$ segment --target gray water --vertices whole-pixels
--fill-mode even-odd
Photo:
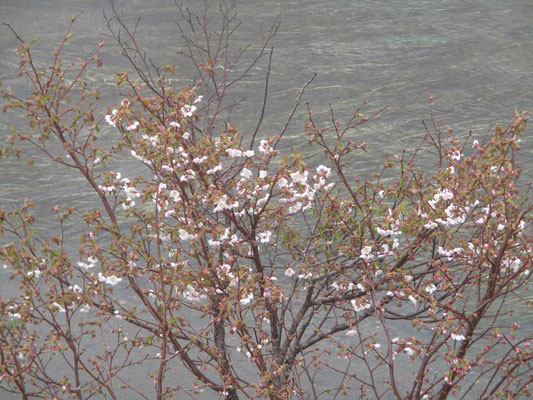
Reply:
[[[355,137],[356,141],[369,143],[370,155],[355,161],[354,167],[361,176],[369,176],[387,152],[395,153],[419,143],[423,134],[422,120],[428,120],[427,88],[434,97],[435,114],[439,123],[448,123],[461,138],[472,128],[474,136],[483,137],[494,123],[505,125],[513,115],[513,109],[530,110],[533,106],[533,2],[528,0],[494,1],[423,1],[419,0],[365,1],[300,1],[284,2],[251,0],[238,2],[238,12],[243,24],[234,41],[235,48],[259,41],[262,27],[267,28],[281,12],[281,30],[273,41],[274,51],[269,102],[261,135],[278,134],[303,84],[316,72],[318,76],[304,96],[318,121],[328,119],[330,102],[339,117],[347,117],[366,99],[370,111],[390,104],[389,108]],[[34,50],[34,56],[50,60],[49,51],[61,38],[73,14],[86,10],[74,27],[74,37],[63,53],[66,60],[89,55],[107,32],[101,10],[109,11],[107,0],[82,1],[78,0],[0,0],[0,20],[9,23],[27,39],[37,37],[40,41]],[[179,34],[175,25],[178,15],[172,0],[140,1],[117,1],[131,18],[142,17],[138,35],[142,46],[159,63],[177,63],[180,67],[177,83],[189,84],[193,76],[190,66],[175,54],[181,47]],[[40,206],[83,199],[80,193],[88,189],[79,177],[66,176],[62,170],[43,161],[48,169],[21,170],[19,163],[2,163],[0,204],[7,204],[30,195]],[[245,100],[233,115],[233,122],[245,135],[257,118],[262,98],[266,65],[262,63],[236,90],[235,96]],[[107,44],[101,53],[105,68],[90,73],[90,78],[103,92],[106,105],[118,104],[122,97],[114,85],[113,74],[131,68],[111,39],[107,38]],[[18,59],[12,51],[18,44],[6,27],[0,30],[0,79],[16,91],[26,89],[24,81],[16,77]],[[302,138],[306,107],[302,107],[288,133],[285,146],[305,150],[307,146]],[[519,158],[526,172],[525,181],[531,181],[533,174],[533,142],[526,133]],[[10,113],[0,115],[3,127],[9,127],[14,117]],[[1,135],[6,137],[9,132],[6,128]],[[65,190],[66,186],[80,190]]]
[[[370,153],[352,164],[360,176],[369,176],[387,152],[397,153],[418,143],[423,135],[422,119],[428,119],[427,88],[435,98],[434,107],[438,122],[450,124],[458,136],[465,137],[471,128],[475,137],[483,137],[493,124],[506,124],[513,115],[513,109],[530,110],[533,104],[533,0],[427,1],[420,0],[282,1],[248,0],[238,2],[238,12],[243,24],[234,41],[237,47],[260,40],[262,26],[267,28],[281,12],[281,29],[273,41],[274,51],[269,101],[261,135],[272,135],[278,133],[303,84],[316,72],[318,76],[304,96],[319,121],[327,119],[329,102],[339,117],[348,117],[363,100],[369,101],[369,111],[391,104],[384,113],[353,138],[368,143]],[[107,31],[101,10],[110,10],[106,0],[0,0],[0,22],[10,23],[25,39],[40,38],[33,55],[47,59],[51,49],[61,38],[72,15],[86,10],[74,27],[74,39],[65,47],[64,56],[67,60],[89,55]],[[27,169],[20,163],[10,160],[0,163],[0,207],[12,208],[28,196],[34,200],[41,230],[57,229],[50,208],[56,204],[76,204],[83,208],[91,203],[90,190],[81,177],[70,174],[45,160],[37,160],[38,168]],[[142,17],[139,34],[141,44],[156,61],[162,64],[173,63],[181,65],[177,83],[189,84],[193,75],[190,66],[175,54],[181,46],[175,22],[179,16],[171,0],[117,1],[117,8],[124,8],[131,18]],[[237,89],[236,96],[246,99],[233,114],[233,122],[245,135],[259,114],[266,67],[263,62]],[[109,38],[101,53],[104,69],[90,72],[90,79],[103,91],[105,104],[116,104],[123,98],[113,84],[113,74],[131,68]],[[0,80],[17,91],[25,91],[25,83],[16,76],[18,59],[12,51],[18,44],[6,27],[0,28]],[[307,147],[301,133],[306,111],[302,107],[287,135],[284,146],[306,151]],[[533,140],[528,129],[523,139],[519,159],[525,169],[524,180],[529,182],[533,176]],[[9,113],[0,115],[0,138],[8,137],[11,122],[21,122]],[[11,289],[6,280],[0,280],[0,291],[7,294]],[[67,232],[76,233],[76,227],[69,226]],[[523,323],[531,322],[526,312]],[[423,159],[430,165],[431,155]]]

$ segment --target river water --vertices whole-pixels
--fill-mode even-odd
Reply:
[[[530,110],[533,106],[533,6],[532,0],[478,1],[456,0],[435,1],[413,0],[304,0],[292,1],[249,0],[238,2],[238,12],[243,24],[233,40],[237,48],[260,39],[261,27],[267,28],[281,12],[281,29],[272,42],[274,50],[269,101],[261,135],[277,134],[301,87],[315,73],[319,74],[304,96],[319,121],[327,118],[329,102],[335,109],[337,115],[346,117],[365,99],[370,110],[391,104],[381,117],[357,134],[356,141],[367,141],[370,153],[353,164],[360,176],[369,176],[387,152],[399,152],[418,143],[423,135],[422,120],[428,118],[427,88],[435,98],[434,107],[437,120],[452,126],[457,135],[466,136],[471,128],[475,137],[483,137],[494,123],[505,125],[513,115],[513,109]],[[64,58],[70,59],[89,54],[107,32],[102,10],[110,11],[107,0],[0,0],[0,22],[7,22],[25,38],[40,38],[33,55],[45,58],[62,36],[72,15],[86,10],[73,29],[74,38],[65,49]],[[35,202],[42,230],[54,229],[50,208],[54,205],[74,203],[82,207],[91,203],[90,190],[80,177],[70,175],[45,160],[37,160],[38,168],[26,169],[19,163],[10,160],[0,163],[0,206],[10,208],[29,195]],[[131,0],[116,2],[131,18],[142,17],[139,34],[141,44],[158,63],[179,63],[178,82],[189,83],[193,74],[189,66],[175,55],[181,44],[175,22],[179,16],[172,0]],[[245,99],[233,114],[233,122],[245,135],[259,114],[264,82],[265,65],[261,63],[237,89],[236,96]],[[117,104],[121,98],[113,83],[113,74],[130,68],[112,41],[108,41],[101,54],[104,68],[90,73],[90,79],[103,91],[105,104]],[[18,59],[12,51],[18,44],[6,27],[0,27],[0,80],[17,91],[25,90],[25,83],[16,76]],[[301,128],[306,114],[302,107],[288,133],[285,146],[306,150]],[[525,170],[525,182],[530,182],[533,175],[533,139],[528,135],[530,128],[524,138],[519,159]],[[16,120],[10,113],[0,115],[2,139],[9,134],[8,126]],[[11,290],[5,280],[0,280],[0,292],[7,293]],[[73,234],[76,227],[68,227]],[[526,312],[526,323],[531,319]]]
[[[434,108],[438,121],[452,126],[457,135],[465,136],[471,128],[475,136],[483,136],[493,123],[504,124],[509,121],[514,109],[527,110],[533,108],[533,2],[526,0],[493,1],[353,0],[318,1],[306,0],[284,2],[249,0],[238,2],[239,17],[244,22],[234,39],[235,48],[259,40],[262,27],[266,28],[282,12],[281,29],[273,41],[274,51],[269,102],[262,135],[278,133],[302,85],[316,72],[317,77],[304,96],[318,120],[328,117],[328,103],[333,104],[337,115],[346,117],[365,99],[370,110],[391,104],[385,113],[358,134],[357,140],[369,143],[371,158],[363,157],[354,165],[361,176],[369,175],[386,152],[398,152],[419,142],[423,133],[421,121],[429,117],[425,88],[435,97]],[[45,57],[62,36],[72,15],[86,10],[73,29],[74,38],[64,51],[64,58],[73,60],[82,55],[88,55],[107,32],[102,10],[109,12],[108,0],[46,0],[1,0],[0,19],[9,23],[26,38],[40,38],[33,54]],[[177,82],[190,83],[193,71],[175,55],[181,44],[175,23],[179,16],[172,0],[129,0],[116,2],[132,18],[142,16],[139,32],[140,41],[151,57],[162,63],[178,63],[181,67]],[[22,171],[18,163],[2,163],[0,205],[19,200],[27,194],[46,207],[58,200],[83,199],[80,193],[87,189],[77,178],[65,176],[61,169]],[[262,97],[265,67],[264,63],[237,89],[236,95],[245,99],[231,121],[245,133],[257,118]],[[105,68],[93,72],[91,77],[103,92],[106,104],[116,104],[121,98],[114,86],[112,74],[130,68],[111,39],[101,53]],[[0,79],[15,90],[25,88],[24,82],[16,78],[17,56],[11,52],[18,44],[6,27],[0,28]],[[301,134],[306,111],[302,107],[289,132],[287,146],[306,149]],[[533,141],[526,136],[523,141],[520,159],[526,172],[526,180],[531,181]],[[12,114],[0,115],[3,126],[10,126]],[[67,186],[80,190],[65,190]]]

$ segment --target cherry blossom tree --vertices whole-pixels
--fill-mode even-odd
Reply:
[[[508,125],[479,140],[455,137],[450,129],[440,129],[430,108],[430,120],[416,149],[387,157],[372,177],[360,180],[350,163],[367,147],[355,139],[357,130],[384,110],[369,111],[369,118],[362,115],[364,104],[346,119],[338,119],[330,108],[331,122],[317,123],[309,106],[304,128],[309,142],[323,154],[319,161],[283,147],[284,136],[314,76],[303,86],[281,131],[261,137],[272,57],[269,43],[279,26],[277,22],[267,32],[257,54],[243,64],[244,53],[228,51],[236,23],[234,6],[221,5],[221,18],[213,20],[177,4],[185,55],[197,65],[198,77],[188,87],[176,88],[169,79],[176,71],[175,65],[154,66],[140,48],[134,32],[111,2],[113,14],[106,19],[111,33],[137,74],[117,73],[117,84],[125,99],[104,112],[99,93],[84,78],[86,71],[102,65],[98,54],[103,42],[87,60],[63,64],[60,53],[71,34],[70,27],[47,68],[39,68],[31,49],[35,45],[19,36],[20,75],[28,81],[31,93],[23,96],[3,88],[4,110],[23,111],[27,125],[14,128],[1,156],[21,156],[29,147],[86,180],[95,204],[89,211],[65,205],[54,207],[58,231],[47,236],[35,233],[32,201],[26,200],[19,208],[1,211],[1,261],[18,294],[0,297],[0,389],[28,399],[154,398],[289,399],[334,399],[343,397],[376,399],[529,398],[532,377],[531,332],[520,328],[516,313],[526,312],[526,296],[532,260],[532,207],[515,158],[528,117],[517,111]],[[244,135],[228,120],[233,104],[228,93],[259,63],[266,63],[264,103],[254,130]],[[77,246],[67,245],[65,227],[78,225],[81,234]],[[418,162],[421,150],[436,155],[432,172]],[[113,158],[137,165],[123,170],[110,169]],[[103,126],[117,133],[116,144],[102,139]]]

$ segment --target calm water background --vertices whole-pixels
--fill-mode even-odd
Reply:
[[[338,116],[347,117],[364,100],[368,100],[370,110],[391,104],[385,113],[354,136],[357,141],[366,141],[371,153],[354,161],[354,168],[361,177],[369,176],[387,152],[397,153],[418,143],[423,134],[421,120],[429,118],[425,87],[435,96],[435,114],[439,122],[451,125],[458,136],[466,136],[471,128],[475,137],[483,137],[493,123],[504,124],[510,120],[514,108],[531,111],[533,103],[533,0],[426,1],[420,0],[282,1],[239,1],[238,11],[243,24],[233,40],[237,47],[259,40],[262,26],[267,28],[278,14],[282,13],[280,33],[273,40],[274,51],[269,103],[261,135],[277,134],[302,85],[317,71],[318,76],[305,95],[318,121],[327,120],[329,102],[333,105]],[[65,49],[64,59],[71,60],[90,53],[107,32],[102,10],[110,11],[106,0],[0,0],[0,22],[8,22],[25,38],[40,38],[33,55],[47,59],[51,49],[61,38],[73,14],[86,10],[73,29],[75,37]],[[26,169],[22,164],[9,160],[0,162],[0,207],[12,208],[28,196],[35,200],[40,229],[50,230],[56,227],[49,209],[56,204],[88,205],[95,199],[83,180],[44,160],[38,160],[38,168]],[[171,0],[138,1],[117,1],[131,18],[142,17],[139,33],[140,41],[151,57],[161,63],[176,63],[181,66],[177,84],[189,84],[193,75],[190,66],[175,55],[182,44],[175,24],[178,14]],[[234,113],[232,122],[246,135],[257,118],[262,97],[265,67],[262,63],[238,88],[234,96],[245,99]],[[110,39],[101,54],[105,68],[90,72],[90,80],[103,91],[106,105],[120,102],[120,93],[114,88],[112,74],[130,68]],[[18,44],[6,27],[0,27],[0,79],[17,91],[25,91],[25,83],[16,77],[18,59],[12,51]],[[530,182],[533,175],[533,139],[529,128],[523,139],[520,160],[525,170],[524,182]],[[306,116],[303,108],[288,133],[285,146],[307,151],[301,128]],[[11,122],[18,122],[14,114],[0,114],[0,138],[7,137]],[[11,291],[7,280],[0,280],[0,291],[4,294]],[[524,313],[523,322],[532,328],[530,313]],[[430,166],[432,157],[427,153],[422,159]],[[77,226],[69,226],[69,233],[77,233]]]

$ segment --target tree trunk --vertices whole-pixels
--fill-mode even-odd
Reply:
[[[228,390],[228,393],[225,400],[239,400],[238,394],[236,389],[233,388]]]

